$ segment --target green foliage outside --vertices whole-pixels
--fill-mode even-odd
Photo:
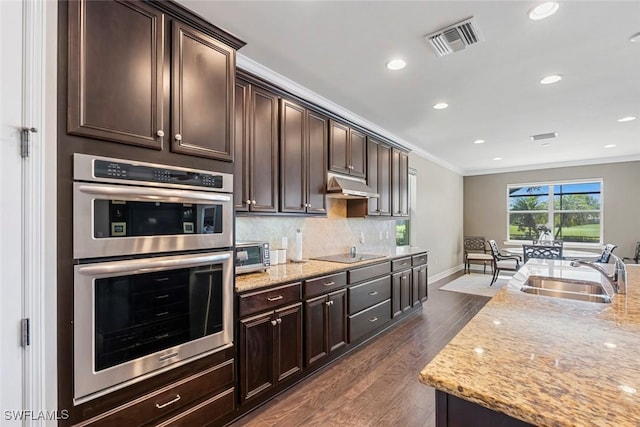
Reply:
[[[409,220],[396,220],[396,245],[399,246],[409,245]]]

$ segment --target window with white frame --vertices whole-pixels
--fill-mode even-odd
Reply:
[[[574,243],[601,244],[603,235],[602,226],[602,179],[576,182],[540,183],[516,184],[508,185],[507,193],[508,225],[508,240],[519,241],[537,239],[546,233],[551,239]]]

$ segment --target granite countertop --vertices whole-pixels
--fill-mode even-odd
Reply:
[[[640,265],[627,265],[627,295],[615,294],[611,304],[585,302],[526,294],[518,290],[528,275],[544,275],[591,281],[601,281],[601,275],[586,267],[574,268],[565,261],[527,263],[514,277],[459,333],[420,373],[419,378],[422,383],[455,396],[538,426],[640,426],[640,276]]]
[[[238,275],[235,280],[235,288],[236,292],[241,293],[291,282],[348,270],[369,264],[373,264],[382,262],[405,256],[410,256],[430,251],[417,247],[397,247],[395,251],[391,251],[384,254],[379,258],[356,262],[351,264],[316,260],[310,260],[300,263],[289,262],[269,267],[266,272],[251,273]]]

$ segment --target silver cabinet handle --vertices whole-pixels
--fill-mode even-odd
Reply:
[[[246,201],[247,205],[250,205],[251,204],[251,200],[249,199]]]
[[[332,306],[334,303],[334,301],[327,301],[326,304],[328,306]]]
[[[272,320],[271,323],[273,326],[276,326],[277,324],[276,320]]]
[[[281,324],[282,323],[282,319],[281,318],[277,318],[279,319],[276,319],[277,324]]]
[[[369,292],[370,297],[371,296],[374,296],[378,294],[378,292],[376,291],[371,291],[373,292]]]
[[[171,198],[172,202],[181,203],[187,203],[207,201],[216,202],[214,201],[226,202],[231,201],[231,196],[224,194],[209,193],[196,191],[172,189],[150,188],[118,186],[105,184],[93,185],[95,184],[84,184],[76,183],[74,186],[74,191],[97,196],[101,199],[121,199],[135,201],[148,201],[157,202],[159,198]]]
[[[369,319],[369,322],[373,323],[374,322],[375,322],[379,319],[376,317]]]
[[[160,130],[157,131],[157,136],[160,137],[164,137],[165,133],[164,135],[164,131]]]
[[[256,201],[255,200],[251,200],[251,202],[254,206],[256,203]]]
[[[181,399],[181,396],[178,394],[175,395],[177,396],[173,399],[163,404],[156,403],[155,406],[159,409],[161,409],[173,404],[177,402]]]
[[[175,140],[177,141],[181,141],[182,139],[182,138],[181,134],[176,134],[175,136]]]
[[[277,295],[279,296],[271,297],[267,297],[267,300],[271,302],[272,302],[283,299],[283,296],[281,295]]]
[[[335,285],[335,282],[334,281],[330,281],[332,282],[322,283],[324,284],[322,285],[327,287]]]

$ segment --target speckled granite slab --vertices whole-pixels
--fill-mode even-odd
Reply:
[[[428,250],[415,247],[399,247],[393,252],[385,254],[385,258],[380,258],[348,264],[315,260],[311,260],[301,263],[294,263],[290,262],[269,267],[267,272],[244,274],[236,276],[235,288],[236,292],[240,293],[269,287],[281,284],[325,275],[359,267],[364,265],[377,263],[405,256],[410,256],[428,252]]]
[[[598,273],[583,267],[570,273],[567,262],[549,261],[547,265],[523,268],[513,282],[498,293],[420,373],[420,382],[445,392],[539,426],[640,426],[640,266],[628,264],[628,290],[626,295],[616,294],[611,304],[594,303],[531,295],[521,292],[518,282],[528,275],[550,273],[570,279],[576,273],[585,280],[601,280]]]

